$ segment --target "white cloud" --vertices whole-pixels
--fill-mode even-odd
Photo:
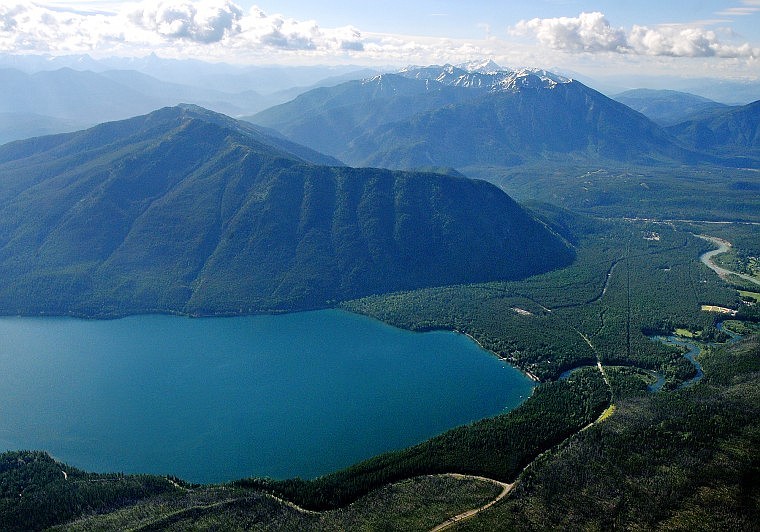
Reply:
[[[736,45],[722,42],[714,31],[693,27],[667,26],[652,28],[641,26],[634,26],[629,35],[629,42],[633,50],[640,54],[662,56],[685,57],[702,57],[745,58],[760,57],[760,50],[752,47],[747,43]]]
[[[751,15],[759,11],[760,11],[760,1],[756,0],[743,0],[740,6],[727,8],[716,13],[718,15],[731,17],[736,16],[744,16]]]
[[[244,27],[243,36],[246,41],[254,45],[261,45],[284,50],[313,50],[317,48],[324,35],[315,21],[301,21],[291,18],[287,18],[281,15],[268,15],[256,7],[253,7],[243,23]]]
[[[724,16],[744,16],[753,14],[760,10],[760,8],[754,7],[732,7],[716,12],[717,15]]]
[[[691,25],[622,28],[614,26],[600,13],[583,13],[577,17],[521,21],[511,32],[531,36],[530,40],[504,39],[495,28],[481,24],[483,36],[479,39],[442,38],[420,35],[381,34],[361,31],[354,27],[322,27],[317,21],[298,19],[275,13],[267,13],[256,7],[243,10],[235,0],[137,0],[130,3],[105,0],[0,0],[0,53],[43,53],[53,55],[88,53],[94,56],[143,56],[153,52],[163,57],[188,58],[239,63],[284,63],[299,64],[319,62],[388,65],[459,63],[475,59],[492,58],[503,65],[552,67],[557,65],[604,71],[623,69],[627,71],[635,65],[656,66],[666,73],[694,71],[696,61],[709,61],[712,69],[757,76],[760,71],[760,52],[748,44],[736,43],[736,36],[727,32],[707,32],[708,21]],[[744,7],[760,6],[760,0],[746,0],[735,4]],[[683,57],[698,58],[686,62]],[[545,46],[536,46],[534,39]]]
[[[760,49],[753,47],[748,43],[735,44],[722,41],[715,31],[696,26],[680,25],[667,25],[652,27],[634,25],[628,33],[622,28],[613,28],[602,13],[582,13],[577,17],[550,18],[521,21],[510,31],[517,35],[533,35],[541,43],[555,50],[571,52],[610,52],[624,54],[681,57],[760,58]]]
[[[76,13],[47,9],[30,2],[5,2],[0,5],[0,50],[7,52],[68,52],[92,49],[103,46],[117,46],[124,38],[121,26],[112,17],[99,14],[83,15]]]
[[[602,13],[593,12],[591,13],[582,13],[577,17],[572,18],[568,17],[540,19],[536,18],[526,21],[520,21],[512,31],[516,34],[534,34],[540,42],[554,49],[576,52],[622,51],[627,47],[625,30],[613,28]]]
[[[240,32],[240,21],[244,15],[242,9],[229,0],[206,0],[202,1],[180,0],[164,0],[156,2],[144,2],[127,13],[128,20],[140,28],[155,32],[162,37],[169,39],[184,39],[204,43],[220,42],[225,36],[236,34]]]
[[[167,0],[132,2],[112,11],[87,11],[78,6],[60,2],[47,4],[18,0],[0,2],[0,52],[13,53],[39,52],[56,53],[84,52],[138,54],[161,50],[178,55],[192,53],[208,58],[216,56],[224,59],[233,51],[246,55],[265,54],[269,52],[308,52],[325,55],[340,53],[357,54],[364,50],[364,36],[355,27],[322,28],[314,21],[302,21],[280,15],[269,15],[254,6],[247,12],[231,0]]]
[[[338,28],[323,29],[313,20],[302,21],[276,14],[268,15],[254,6],[241,22],[243,29],[238,44],[244,45],[268,47],[281,50],[327,52],[343,50],[348,51],[363,51],[363,36],[359,30],[350,26]]]

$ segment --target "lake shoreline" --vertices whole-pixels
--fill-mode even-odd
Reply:
[[[64,461],[87,470],[161,474],[168,472],[194,482],[213,483],[253,476],[280,478],[321,476],[375,455],[417,444],[450,429],[511,410],[530,397],[534,385],[530,379],[468,337],[465,345],[456,333],[420,335],[344,309],[333,309],[319,313],[234,317],[229,320],[193,320],[167,315],[132,315],[121,320],[82,320],[68,316],[7,317],[0,319],[0,333],[12,344],[27,350],[0,357],[0,369],[8,376],[0,391],[0,399],[19,419],[8,417],[0,427],[9,448],[40,448]],[[265,344],[260,354],[245,350],[262,336],[262,326],[275,327],[290,342],[289,355],[278,354]],[[231,471],[208,477],[192,472],[192,465],[209,461]],[[155,440],[152,465],[135,466],[140,446]],[[239,451],[248,449],[265,458],[266,468],[242,463]],[[319,343],[332,352],[338,349],[336,342],[343,342],[341,360],[306,351]],[[324,450],[336,461],[321,466],[303,449]],[[266,441],[278,449],[293,444],[279,463],[268,455]],[[226,431],[231,429],[229,449],[208,447]],[[229,338],[222,345],[209,327],[227,334],[246,334],[244,339]],[[273,408],[273,421],[256,421],[265,409]],[[353,442],[351,454],[333,447],[340,442]],[[306,322],[310,323],[311,337],[298,338]],[[327,413],[333,404],[349,408],[344,413]],[[326,377],[341,376],[345,385],[330,384]],[[33,377],[42,389],[24,383],[24,376]],[[302,437],[295,433],[297,426],[307,429]],[[37,432],[23,433],[24,426],[31,426]],[[230,354],[242,344],[242,355]],[[363,386],[356,387],[357,376],[361,376]],[[185,460],[193,451],[202,455]],[[362,396],[352,398],[357,387]],[[289,392],[292,386],[303,396]]]
[[[396,326],[372,316],[344,308],[342,301],[336,305],[317,306],[294,309],[270,309],[208,313],[189,312],[169,309],[144,309],[124,312],[92,313],[85,313],[73,311],[61,312],[42,312],[25,314],[11,313],[4,314],[0,312],[0,317],[24,317],[69,318],[96,321],[106,321],[123,319],[133,316],[143,316],[158,315],[182,317],[193,319],[222,318],[250,317],[259,316],[273,316],[330,310],[341,311],[356,315],[367,317],[390,326]],[[434,328],[416,331],[397,327],[401,330],[407,330],[413,332],[447,331],[466,336],[484,350],[518,370],[534,382],[539,383],[544,382],[532,372],[515,364],[507,358],[484,346],[480,341],[470,334],[456,329]]]
[[[482,349],[490,353],[494,356],[510,365],[512,367],[518,370],[527,376],[528,378],[537,383],[543,382],[534,374],[528,370],[519,367],[514,364],[509,360],[505,357],[501,356],[497,353],[483,346],[481,342],[472,335],[468,333],[455,329],[450,332],[452,332],[463,335],[467,337],[475,343]],[[439,329],[442,330],[448,330],[446,329]]]

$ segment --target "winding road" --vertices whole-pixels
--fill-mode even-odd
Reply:
[[[454,516],[433,528],[430,532],[436,532],[447,529],[458,523],[471,518],[494,505],[506,497],[518,483],[520,475],[543,455],[551,450],[547,450],[540,454],[523,469],[513,484],[507,484],[496,480],[482,477],[453,474],[448,475],[457,478],[468,478],[491,482],[502,486],[502,491],[496,498],[485,505]],[[714,256],[727,252],[731,247],[730,242],[714,237],[703,235],[694,235],[700,238],[711,242],[718,246],[718,249],[707,252],[700,256],[701,261],[723,278],[729,275],[736,275],[745,280],[760,285],[760,281],[749,276],[721,268],[711,261]],[[606,384],[610,386],[607,374],[601,362],[601,357],[589,338],[574,326],[573,328],[589,346],[595,354],[597,359],[597,366]],[[606,274],[605,282],[602,291],[596,300],[601,299],[605,294],[615,267],[623,258],[612,262],[610,267]],[[579,432],[587,430],[606,417],[607,409],[597,419],[582,428]],[[546,311],[551,312],[551,310],[545,308]]]
[[[494,479],[483,477],[450,473],[445,475],[456,478],[463,479],[475,479],[490,482],[501,486],[502,490],[498,496],[488,503],[480,507],[463,512],[448,519],[430,530],[430,532],[436,532],[447,529],[457,523],[471,518],[496,504],[507,496],[517,484],[521,475],[533,464],[543,456],[558,446],[563,444],[567,438],[553,447],[544,451],[537,456],[520,471],[514,482],[510,484],[504,483]],[[603,379],[612,392],[609,380],[605,370],[601,362],[601,358],[597,350],[588,337],[575,327],[572,327],[584,340],[596,355],[597,361],[596,366],[600,372]],[[601,413],[599,417],[587,425],[581,428],[577,433],[583,432],[590,428],[608,416],[608,409]],[[610,407],[615,406],[610,402]]]
[[[430,532],[437,532],[448,528],[459,522],[466,520],[491,507],[508,495],[516,484],[516,482],[509,484],[485,477],[457,474],[452,473],[446,475],[460,479],[471,479],[484,481],[493,483],[502,487],[502,490],[496,498],[481,507],[470,510],[454,516],[433,528]]]

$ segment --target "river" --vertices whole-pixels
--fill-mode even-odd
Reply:
[[[717,273],[720,277],[724,278],[730,275],[735,276],[760,286],[760,281],[748,275],[735,272],[725,269],[715,264],[711,259],[715,256],[729,251],[731,247],[730,242],[714,237],[703,235],[694,235],[700,238],[709,241],[719,246],[718,249],[712,250],[704,253],[700,256],[700,260],[707,266]]]

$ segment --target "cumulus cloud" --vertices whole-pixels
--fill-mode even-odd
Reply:
[[[301,21],[291,18],[287,18],[281,15],[268,15],[256,7],[253,7],[244,23],[244,37],[249,42],[286,50],[314,50],[322,39],[323,33],[315,21]]]
[[[702,28],[671,26],[652,28],[641,26],[634,26],[628,37],[632,49],[641,54],[661,56],[686,57],[716,57],[733,58],[744,57],[748,58],[760,56],[760,51],[746,43],[739,45],[730,44],[722,42],[714,31],[706,30]]]
[[[338,53],[350,54],[363,52],[365,39],[360,31],[354,27],[322,28],[314,21],[304,21],[276,14],[270,15],[255,7],[246,11],[231,0],[173,0],[143,1],[124,5],[121,9],[109,12],[89,12],[25,0],[0,2],[0,50],[13,53],[26,52],[59,52],[142,53],[159,49],[223,55],[232,51],[249,54],[265,54],[269,51],[299,52],[304,51],[326,55]]]
[[[333,51],[337,50],[358,51],[363,51],[363,38],[361,33],[357,28],[349,27],[323,29],[314,20],[302,21],[280,15],[267,15],[257,7],[253,7],[243,22],[243,31],[241,35],[247,42],[284,50],[314,50]]]
[[[613,27],[602,13],[582,13],[577,17],[569,17],[541,19],[537,18],[520,22],[510,31],[517,35],[533,35],[538,41],[552,49],[571,52],[611,52],[615,53],[658,56],[687,57],[755,58],[760,56],[760,50],[747,43],[737,44],[723,42],[715,31],[699,27],[679,25],[668,25],[652,27],[634,25],[630,31]]]
[[[576,52],[623,51],[627,46],[625,30],[617,28],[613,28],[602,13],[594,12],[590,13],[582,13],[577,17],[572,18],[567,17],[540,19],[536,18],[526,21],[520,21],[515,27],[513,33],[520,34],[534,34],[540,42],[555,49]]]
[[[240,33],[240,21],[244,15],[242,9],[230,1],[220,0],[193,1],[189,0],[165,0],[156,2],[144,2],[126,15],[130,21],[138,27],[155,32],[160,36],[170,39],[185,39],[202,43],[209,43],[221,41],[225,36]]]
[[[93,49],[107,44],[113,46],[124,39],[120,25],[111,17],[99,13],[86,16],[77,13],[57,11],[39,6],[32,2],[3,2],[0,6],[0,50],[7,52],[74,51]]]

